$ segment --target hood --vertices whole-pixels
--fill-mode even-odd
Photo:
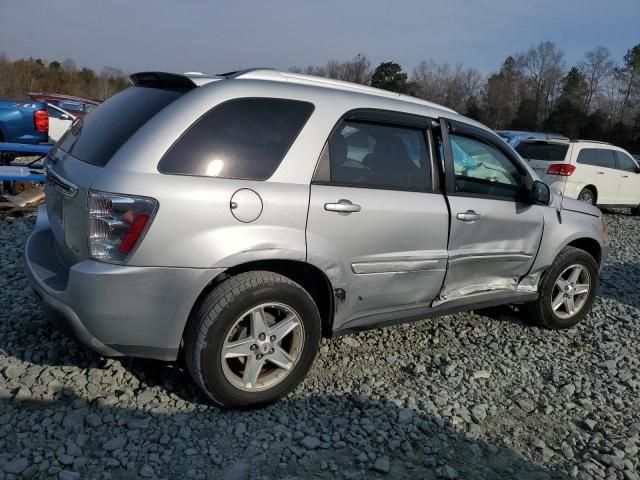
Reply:
[[[597,207],[578,200],[566,197],[561,197],[560,204],[561,209],[566,210],[587,214],[593,216],[599,217],[603,214]]]

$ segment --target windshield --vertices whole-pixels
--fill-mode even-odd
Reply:
[[[514,149],[524,158],[531,160],[554,161],[564,161],[568,148],[569,144],[535,142],[520,142]]]

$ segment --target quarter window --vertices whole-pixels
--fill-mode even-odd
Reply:
[[[431,176],[428,152],[423,129],[385,125],[370,122],[344,121],[338,127],[327,142],[314,177],[314,181],[352,186],[415,191],[430,191]]]
[[[464,135],[450,133],[450,139],[454,166],[455,180],[455,189],[456,193],[487,196],[517,200],[521,192],[522,176],[519,170],[507,156],[500,150],[492,145]]]
[[[158,166],[158,170],[162,173],[257,180],[265,180],[273,174],[311,114],[314,108],[311,103],[286,99],[266,98],[242,98],[225,102],[212,109],[191,126],[163,157]]]

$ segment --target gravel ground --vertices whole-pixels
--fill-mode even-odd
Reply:
[[[247,478],[458,478],[521,479],[576,478],[638,479],[640,436],[640,254],[636,245],[640,234],[640,220],[622,212],[607,214],[611,251],[603,276],[603,288],[590,316],[577,328],[561,332],[546,331],[521,321],[517,310],[506,308],[463,314],[325,341],[308,379],[286,400],[260,411],[228,412],[208,404],[184,372],[175,365],[132,359],[104,359],[62,336],[48,325],[21,270],[22,246],[34,222],[30,217],[0,224],[0,480],[16,478],[220,478],[236,480]]]

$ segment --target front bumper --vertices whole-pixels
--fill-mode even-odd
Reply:
[[[183,332],[192,307],[203,290],[223,269],[170,268],[164,267],[134,267],[108,264],[91,260],[85,260],[68,267],[56,253],[53,235],[46,218],[46,211],[41,207],[36,227],[26,243],[24,259],[25,272],[33,288],[52,322],[86,346],[105,356],[133,356],[166,360],[176,360]]]

